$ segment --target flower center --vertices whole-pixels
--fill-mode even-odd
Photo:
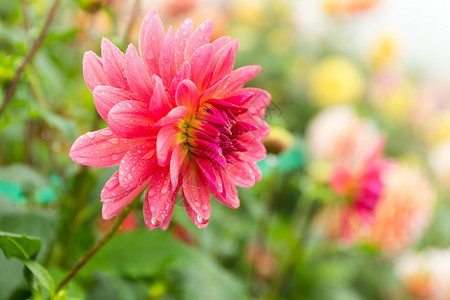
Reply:
[[[237,116],[247,111],[247,109],[219,100],[215,104],[215,98],[211,100],[201,105],[193,117],[189,119],[185,119],[179,126],[181,130],[179,140],[185,142],[185,145],[192,154],[207,158],[225,167],[227,163],[235,163],[239,156],[239,153],[247,151],[247,149],[240,138],[246,133],[257,128],[249,123],[237,120]]]

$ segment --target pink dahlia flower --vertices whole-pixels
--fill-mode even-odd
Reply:
[[[358,236],[357,231],[364,231],[372,225],[377,206],[382,196],[384,185],[382,181],[382,176],[389,168],[392,163],[381,156],[384,146],[384,141],[380,141],[379,147],[375,149],[373,155],[369,156],[367,160],[357,167],[352,169],[344,165],[337,166],[331,176],[330,181],[331,188],[338,194],[346,198],[348,202],[342,212],[342,218],[341,239],[349,241]]]
[[[119,166],[119,170],[107,181],[101,193],[103,218],[108,219],[116,215],[144,189],[148,186],[143,208],[145,223],[150,230],[159,227],[165,229],[169,224],[179,190],[189,218],[200,228],[206,227],[210,217],[210,195],[229,207],[237,208],[240,203],[235,185],[251,188],[262,176],[255,162],[264,158],[267,152],[261,142],[269,133],[269,126],[263,120],[265,109],[270,101],[270,95],[265,91],[254,88],[243,88],[244,84],[255,76],[260,70],[260,66],[247,66],[233,70],[234,59],[238,46],[238,41],[230,41],[230,37],[222,37],[210,42],[213,24],[211,20],[204,21],[194,32],[192,19],[186,19],[175,34],[171,26],[166,34],[157,10],[153,8],[145,16],[139,35],[139,54],[132,43],[124,54],[108,40],[104,38],[101,45],[102,59],[90,51],[85,54],[83,62],[84,78],[93,95],[95,105],[99,114],[107,123],[109,127],[79,137],[72,146],[70,156],[77,163],[97,167]]]

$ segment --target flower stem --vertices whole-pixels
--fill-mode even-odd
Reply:
[[[65,286],[76,274],[89,260],[89,259],[101,249],[114,235],[130,212],[131,212],[139,201],[141,194],[139,194],[135,199],[122,210],[119,216],[118,216],[109,232],[90,249],[81,259],[81,260],[76,263],[70,271],[61,281],[58,285],[55,291],[55,294]]]
[[[33,44],[31,49],[27,54],[24,60],[16,72],[14,77],[8,86],[5,93],[4,97],[3,102],[0,107],[0,115],[3,113],[7,105],[12,98],[14,94],[18,84],[21,76],[26,67],[32,60],[37,51],[42,44],[47,34],[51,24],[56,14],[57,9],[61,1],[62,0],[55,0],[48,14],[44,25],[38,37]]]

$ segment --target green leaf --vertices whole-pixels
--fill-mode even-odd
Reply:
[[[8,258],[14,257],[18,258],[22,260],[29,260],[35,257],[40,248],[41,244],[40,240],[36,238],[27,237],[25,234],[21,235],[0,231],[0,247],[3,251],[4,255]]]
[[[52,277],[51,276],[47,270],[41,265],[38,262],[29,260],[22,260],[22,261],[25,265],[33,274],[42,286],[44,286],[50,293],[53,298],[55,291],[55,284]]]

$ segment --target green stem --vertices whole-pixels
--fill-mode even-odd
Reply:
[[[6,90],[4,97],[3,102],[0,107],[0,115],[3,113],[13,96],[15,92],[21,76],[26,67],[32,60],[46,37],[51,24],[56,14],[59,5],[62,0],[55,0],[48,14],[44,25],[38,37],[33,44],[31,49],[27,54],[24,60],[16,72],[14,78],[9,84]]]
[[[119,216],[118,216],[109,232],[100,240],[83,256],[79,262],[74,265],[74,266],[69,272],[61,281],[58,285],[55,291],[55,294],[70,281],[83,266],[88,262],[90,258],[100,250],[114,235],[130,212],[133,210],[140,198],[140,194],[128,205],[122,210]]]

